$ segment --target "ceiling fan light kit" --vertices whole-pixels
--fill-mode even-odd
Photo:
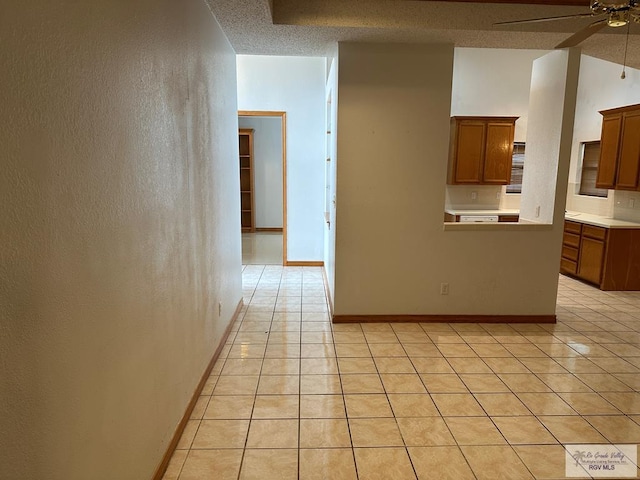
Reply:
[[[606,16],[586,26],[559,44],[554,48],[563,48],[576,46],[583,41],[603,28],[607,26],[615,28],[627,25],[631,22],[640,23],[640,0],[627,0],[626,2],[618,0],[609,1],[605,0],[601,1],[593,0],[591,4],[589,13],[570,15],[503,22],[494,23],[494,25],[511,25],[554,21],[563,19]]]

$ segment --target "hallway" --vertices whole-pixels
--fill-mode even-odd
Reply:
[[[164,480],[231,479],[472,479],[541,479],[564,478],[565,461],[563,443],[640,443],[640,293],[600,291],[561,275],[558,299],[557,325],[515,324],[330,324],[321,268],[250,265],[243,267],[244,308],[209,379],[165,475]]]

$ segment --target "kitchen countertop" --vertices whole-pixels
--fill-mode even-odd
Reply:
[[[475,216],[486,215],[502,215],[506,216],[519,215],[519,210],[515,209],[485,209],[481,210],[475,209],[445,209],[445,213],[453,215],[471,215]]]
[[[565,212],[565,219],[571,221],[607,228],[615,228],[640,229],[640,223],[622,220],[579,212]]]

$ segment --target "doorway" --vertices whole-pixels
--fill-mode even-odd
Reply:
[[[286,112],[278,111],[238,111],[239,128],[253,130],[254,188],[255,228],[250,232],[242,232],[242,265],[255,264],[274,264],[287,265],[286,184]]]

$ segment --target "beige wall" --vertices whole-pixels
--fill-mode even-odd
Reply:
[[[235,54],[202,1],[134,0],[126,2],[30,1],[4,1],[0,18],[0,205],[0,475],[3,479],[132,480],[150,479],[241,297],[241,265],[238,184]]]
[[[531,229],[514,227],[507,230],[445,231],[443,227],[453,56],[453,46],[352,44],[346,43],[339,47],[336,240],[335,275],[335,313],[339,315],[358,314],[532,314],[547,315],[554,314],[558,273],[561,225]],[[440,295],[440,282],[450,284],[450,295]]]

